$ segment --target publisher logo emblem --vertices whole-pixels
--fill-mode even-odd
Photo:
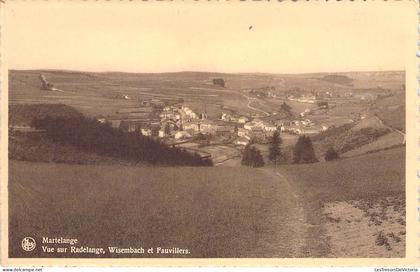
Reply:
[[[36,245],[36,244],[35,240],[31,237],[25,237],[22,241],[21,245],[23,249],[23,250],[27,251],[31,251],[35,249]]]

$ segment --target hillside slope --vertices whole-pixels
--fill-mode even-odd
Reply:
[[[9,246],[11,257],[46,257],[49,253],[43,253],[40,248],[28,253],[22,251],[20,245],[21,237],[31,233],[37,241],[43,236],[60,236],[77,238],[80,242],[79,246],[104,247],[110,246],[127,247],[177,247],[189,250],[190,254],[182,255],[164,255],[168,257],[293,257],[301,256],[303,218],[296,199],[287,182],[266,171],[241,167],[218,168],[218,172],[211,168],[163,167],[87,166],[20,162],[10,161],[9,179],[10,197],[10,241]],[[99,256],[91,255],[75,254],[71,257],[115,257],[119,258],[142,257],[164,257],[158,254],[146,255],[119,255],[107,254]]]
[[[392,132],[389,128],[385,127],[376,117],[368,117],[356,123],[351,123],[338,127],[333,127],[312,137],[315,149],[318,157],[322,158],[329,147],[332,147],[340,153],[345,153],[376,141],[380,138]],[[384,142],[384,146],[379,147],[381,148],[388,147],[387,142]],[[392,143],[391,146],[395,144]]]

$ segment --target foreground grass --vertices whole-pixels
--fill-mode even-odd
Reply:
[[[11,257],[50,257],[49,253],[43,253],[38,246],[33,252],[25,253],[19,245],[23,237],[32,236],[38,241],[44,236],[59,236],[79,239],[81,245],[95,247],[176,247],[190,249],[188,255],[93,255],[53,255],[57,257],[283,257],[322,257],[334,255],[326,232],[323,212],[328,203],[339,202],[378,203],[390,197],[402,202],[394,206],[401,207],[403,215],[405,208],[405,148],[396,148],[362,156],[330,162],[301,165],[282,165],[275,168],[254,169],[243,167],[144,167],[53,164],[10,161],[9,180],[10,243],[9,248]],[[339,241],[347,241],[345,237]]]
[[[46,163],[37,163],[10,161],[9,179],[10,207],[10,257],[47,257],[52,255],[42,252],[40,246],[30,253],[24,252],[19,245],[23,237],[32,236],[40,243],[42,236],[74,238],[80,239],[79,246],[102,247],[114,246],[123,247],[176,247],[189,249],[190,255],[162,255],[156,254],[152,256],[126,255],[53,255],[71,257],[272,257],[291,257],[297,255],[296,247],[299,243],[299,228],[297,224],[296,200],[290,194],[287,187],[265,171],[257,169],[224,167],[217,168],[195,167],[140,167],[91,165],[87,166]]]
[[[342,201],[354,199],[371,199],[386,196],[391,196],[405,194],[405,147],[400,147],[359,157],[344,159],[323,163],[296,165],[285,165],[278,168],[281,171],[299,187],[302,195],[309,200],[319,200],[320,202],[335,201]]]
[[[362,203],[367,203],[372,206],[386,202],[390,198],[394,199],[399,203],[392,203],[391,207],[399,207],[401,216],[405,218],[405,147],[400,147],[362,156],[323,163],[296,165],[284,165],[273,169],[282,173],[296,188],[305,210],[305,217],[308,224],[314,226],[307,232],[306,241],[305,256],[311,256],[314,252],[326,257],[341,253],[331,252],[331,245],[326,234],[323,210],[331,203],[351,203],[355,201]],[[356,257],[347,255],[337,257]],[[359,232],[359,236],[365,235]]]

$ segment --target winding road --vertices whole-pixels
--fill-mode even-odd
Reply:
[[[257,99],[248,96],[240,91],[239,90],[239,94],[247,99],[248,101],[247,107],[252,110],[263,113],[265,115],[257,116],[254,117],[267,117],[271,114],[261,109],[259,109],[255,107],[251,106],[252,101]]]

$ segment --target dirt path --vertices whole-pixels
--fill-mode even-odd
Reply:
[[[292,228],[294,235],[288,237],[288,242],[292,243],[293,257],[326,257],[330,250],[329,240],[325,238],[325,229],[321,219],[322,215],[322,209],[313,203],[308,202],[307,198],[291,178],[287,175],[282,173],[281,169],[269,168],[265,168],[261,170],[264,171],[276,182],[279,189],[277,198],[287,200],[287,203],[283,203],[284,207],[278,208],[281,210],[286,208],[292,215],[288,217],[287,228]],[[273,210],[274,214],[281,212]]]
[[[277,198],[283,200],[274,206],[272,212],[276,222],[272,222],[278,226],[279,226],[278,232],[276,236],[277,240],[270,241],[274,244],[277,243],[286,243],[290,245],[290,250],[292,254],[292,257],[305,257],[305,250],[307,242],[306,239],[308,231],[312,225],[308,224],[306,218],[303,204],[296,189],[287,178],[287,177],[275,169],[263,168],[265,169],[261,169],[275,184],[277,188],[275,191]],[[283,234],[287,232],[293,234],[291,235],[285,238]]]

